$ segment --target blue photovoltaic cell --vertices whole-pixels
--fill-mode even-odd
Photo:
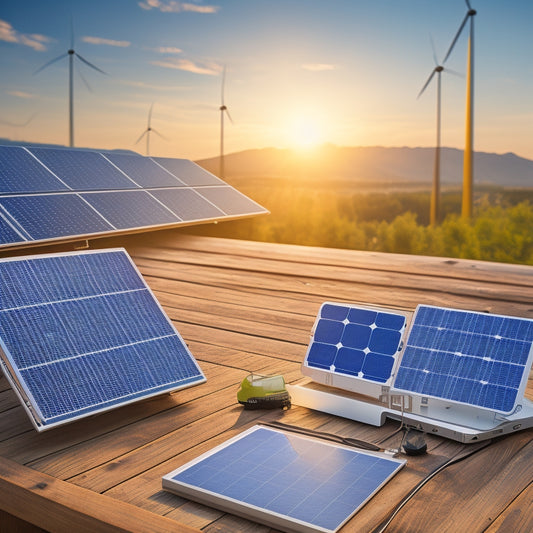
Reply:
[[[157,157],[153,157],[152,160],[167,170],[184,183],[189,186],[218,185],[227,185],[221,180],[198,165],[189,160]]]
[[[514,410],[531,363],[533,336],[533,320],[427,306],[418,306],[394,384],[397,389],[507,413]]]
[[[404,465],[405,461],[391,458],[381,454],[374,454],[260,426],[254,426],[248,431],[181,467],[163,478],[163,487],[184,496],[246,517],[285,530],[335,532]]]
[[[160,187],[171,187],[182,186],[185,184],[170,173],[157,164],[152,159],[136,155],[109,153],[103,155],[108,159],[141,187],[145,188]]]
[[[405,328],[406,320],[404,315],[346,305],[325,303],[321,308],[315,326],[313,338],[304,363],[308,366],[378,382],[385,382],[390,378],[396,357],[401,346],[402,334]]]
[[[106,190],[132,188],[139,187],[108,161],[99,152],[76,150],[56,149],[29,147],[28,149],[51,171],[72,189],[77,191],[96,190]]]
[[[12,226],[11,226],[3,219],[0,214],[0,244],[3,244],[19,242],[23,242],[25,241],[24,237],[15,231]]]
[[[93,233],[101,233],[116,229],[108,223],[79,196],[75,194],[54,194],[52,195],[28,196],[8,196],[0,198],[0,204],[34,240],[75,235],[83,235]]]
[[[181,220],[176,216],[150,194],[146,191],[136,191],[104,192],[82,194],[81,196],[117,229],[125,229],[138,227],[155,226],[176,223]]]
[[[226,185],[222,187],[207,187],[197,189],[202,195],[228,215],[238,215],[244,212],[264,212],[264,209],[256,203],[232,187]]]
[[[123,249],[106,251],[48,255],[0,260],[0,280],[2,287],[0,314],[0,341],[8,366],[12,368],[25,397],[31,400],[37,428],[41,429],[139,399],[205,381],[204,376],[181,338]]]
[[[205,199],[197,192],[193,189],[177,188],[175,189],[168,189],[152,190],[151,194],[166,206],[184,221],[224,217],[224,212]]]
[[[21,147],[14,147],[0,146],[0,194],[9,193],[49,192],[54,191],[68,190],[67,186],[62,183],[30,154],[27,150]]]

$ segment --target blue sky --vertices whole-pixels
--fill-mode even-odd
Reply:
[[[418,100],[418,93],[434,66],[431,36],[439,60],[443,58],[467,10],[464,0],[190,0],[186,3],[172,0],[4,0],[0,7],[0,138],[62,144],[68,143],[68,62],[66,58],[35,74],[42,65],[69,50],[72,16],[76,52],[108,74],[102,74],[77,61],[75,79],[75,146],[132,149],[144,153],[145,143],[134,144],[147,126],[148,111],[153,103],[152,127],[166,138],[151,135],[151,154],[196,159],[214,156],[219,152],[219,113],[222,72],[226,65],[225,101],[234,123],[226,123],[225,152],[267,147],[308,147],[326,142],[344,146],[432,146],[435,141],[436,84],[432,84]],[[533,1],[471,0],[478,13],[475,18],[475,150],[501,153],[512,152],[533,160],[533,83],[532,38]],[[443,72],[443,146],[464,147],[465,85],[467,34],[465,30],[445,66],[464,76]]]

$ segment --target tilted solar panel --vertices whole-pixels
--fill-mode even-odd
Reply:
[[[36,428],[42,430],[137,400],[204,382],[205,377],[177,331],[166,315],[124,249],[105,250],[0,259],[0,280],[2,291],[0,306],[0,340],[2,368],[26,407]]]
[[[389,381],[401,346],[402,335],[405,329],[406,319],[404,315],[373,308],[367,308],[346,304],[324,303],[321,307],[314,327],[313,334],[304,363],[302,372],[308,375],[307,369],[312,368],[374,382],[385,383]]]
[[[335,532],[400,470],[406,461],[393,458],[389,455],[367,452],[266,427],[255,426],[163,477],[163,488],[183,496],[233,513],[284,531],[310,531]]]
[[[115,234],[158,229],[265,214],[267,210],[215,176],[188,160],[167,158],[149,158],[134,154],[111,153],[74,149],[58,149],[35,147],[0,146],[0,248],[17,247],[65,241],[83,240]]]
[[[533,320],[421,305],[416,310],[394,384],[395,389],[430,397],[443,399],[504,413],[511,413],[523,395],[533,357]]]

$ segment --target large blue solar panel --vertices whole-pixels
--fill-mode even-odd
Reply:
[[[152,159],[136,155],[113,153],[107,153],[103,155],[141,187],[145,188],[160,187],[176,187],[185,184],[174,176],[152,160]]]
[[[217,177],[203,169],[203,168],[189,160],[181,159],[155,157],[151,159],[171,173],[177,178],[187,185],[192,186],[215,185],[225,185],[225,183]]]
[[[521,398],[526,385],[533,354],[533,320],[520,318],[427,306],[418,306],[394,383],[394,388],[401,390],[505,413],[512,412]]]
[[[2,288],[0,307],[0,346],[6,374],[28,408],[36,428],[41,430],[144,398],[203,382],[205,377],[177,331],[166,315],[125,251],[121,249],[36,256],[0,260],[0,280]]]
[[[118,233],[166,228],[268,213],[265,209],[191,161],[167,158],[149,158],[134,154],[34,147],[0,146],[0,247],[28,246],[34,244],[70,240],[83,240]]]
[[[208,504],[284,531],[310,531],[335,532],[345,523],[388,481],[401,469],[405,461],[381,454],[375,454],[265,427],[255,426],[243,433],[163,477],[163,487],[182,496]]]
[[[344,304],[326,303],[321,306],[314,328],[313,336],[304,362],[304,366],[375,382],[384,383],[389,380],[401,346],[402,336],[405,329],[406,319],[402,314]]]
[[[143,190],[138,190],[132,191],[127,191],[87,193],[81,195],[89,204],[117,229],[126,229],[138,227],[144,227],[166,225],[179,222],[179,218],[157,200],[149,193]]]
[[[78,150],[56,149],[31,147],[27,149],[36,156],[43,164],[72,189],[76,191],[95,190],[107,190],[133,188],[139,187],[135,183],[108,161],[98,152]]]
[[[67,190],[69,188],[50,172],[34,157],[25,149],[21,147],[14,147],[0,146],[0,194],[7,193],[18,193],[45,192]]]

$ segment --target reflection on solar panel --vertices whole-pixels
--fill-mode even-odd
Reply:
[[[215,176],[188,160],[165,158],[148,158],[136,154],[108,153],[74,149],[57,149],[34,147],[0,146],[0,248],[31,245],[66,240],[80,240],[133,231],[157,229],[264,214],[268,211]]]
[[[0,260],[0,282],[2,289],[0,304],[0,352],[3,370],[21,399],[37,429],[42,430],[138,400],[203,382],[205,377],[177,331],[164,312],[125,251],[121,248],[112,250],[40,255]]]
[[[439,398],[505,413],[512,412],[523,395],[533,355],[533,320],[464,311],[427,306],[418,306],[394,384],[396,389],[431,397]]]
[[[401,341],[406,322],[405,315],[374,309],[342,304],[326,303],[322,305],[315,323],[314,332],[304,363],[303,371],[309,367],[381,383],[385,383],[390,379],[394,364],[401,346]]]
[[[406,462],[381,454],[374,454],[265,427],[255,426],[243,433],[163,477],[163,487],[182,496],[234,513],[284,531],[314,531],[335,532],[380,489]]]

